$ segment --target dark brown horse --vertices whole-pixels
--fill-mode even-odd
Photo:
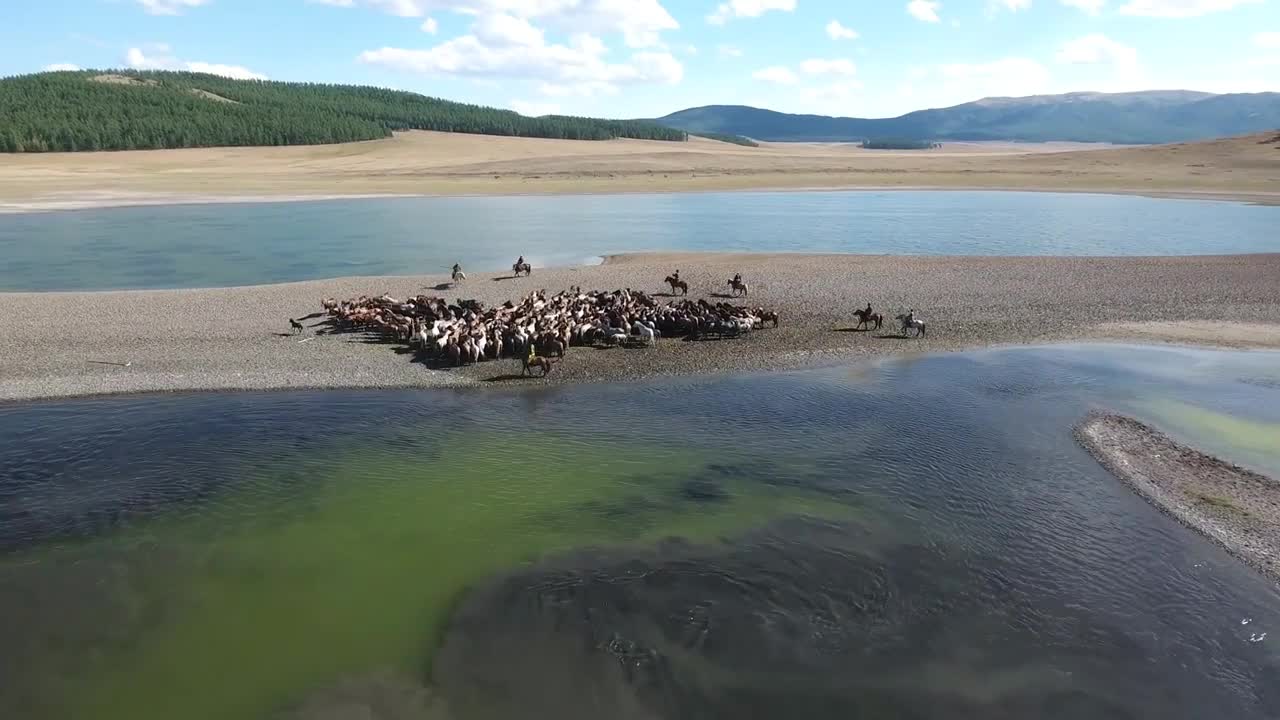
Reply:
[[[541,376],[544,377],[551,372],[554,362],[551,358],[544,356],[526,356],[522,362],[522,376],[526,374],[532,376],[532,369],[536,367],[541,369]]]
[[[854,314],[859,320],[857,327],[858,330],[865,326],[873,326],[868,328],[877,330],[881,329],[883,322],[883,315],[872,312],[868,306],[868,309],[862,309],[856,310]]]
[[[685,281],[680,279],[674,275],[670,275],[665,278],[664,282],[671,286],[671,292],[673,296],[678,288],[683,296],[688,294],[688,283]]]

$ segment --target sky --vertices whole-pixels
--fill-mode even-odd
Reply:
[[[237,77],[375,85],[537,114],[558,113],[611,117],[656,117],[684,108],[712,104],[743,104],[789,112],[885,118],[920,109],[953,105],[989,96],[1017,96],[1078,91],[1186,89],[1220,92],[1280,91],[1280,0],[4,0],[0,21],[0,76],[73,68],[188,69]]]

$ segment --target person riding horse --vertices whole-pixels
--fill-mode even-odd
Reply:
[[[515,264],[517,268],[518,267],[522,267],[525,263],[523,255],[520,255]]]
[[[735,287],[742,284],[742,275],[739,273],[735,273],[732,283]]]

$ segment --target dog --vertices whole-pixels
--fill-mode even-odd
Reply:
[[[551,372],[555,361],[551,358],[544,356],[527,356],[522,361],[522,376],[527,374],[532,376],[532,368],[536,367],[541,369],[541,376],[544,377]]]
[[[289,321],[291,328],[291,332],[303,333],[305,329],[301,322],[291,318]]]

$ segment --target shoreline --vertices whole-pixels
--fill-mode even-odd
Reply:
[[[152,392],[292,389],[546,386],[563,383],[622,381],[660,376],[780,370],[855,362],[868,358],[953,351],[1005,345],[1035,345],[1089,341],[1192,344],[1232,348],[1280,349],[1280,254],[1133,258],[1061,257],[983,257],[652,253],[612,255],[601,265],[538,269],[531,278],[512,279],[503,273],[476,273],[460,287],[447,287],[446,276],[359,277],[230,288],[0,294],[12,319],[0,328],[0,402]],[[397,297],[426,294],[475,298],[491,306],[541,288],[553,293],[573,285],[599,289],[631,287],[657,294],[662,277],[678,266],[691,285],[690,299],[714,298],[728,276],[741,271],[752,285],[750,303],[779,311],[782,323],[735,340],[693,342],[664,338],[655,350],[573,348],[548,379],[518,379],[519,362],[507,359],[448,369],[427,368],[398,346],[353,334],[328,334],[319,300],[388,292]],[[888,317],[914,306],[930,324],[927,338],[902,340],[892,331],[854,331],[851,311],[869,302]],[[290,335],[289,317],[304,318],[305,335]]]
[[[120,208],[323,202],[329,201],[505,197],[544,197],[620,195],[668,195],[740,193],[871,192],[982,192],[1103,195],[1142,197],[1154,199],[1226,202],[1266,206],[1280,206],[1280,192],[1234,191],[1214,191],[1187,189],[1164,190],[1135,188],[1086,188],[930,185],[856,185],[774,186],[762,184],[757,186],[655,189],[556,189],[520,192],[470,192],[314,194],[283,193],[278,195],[264,194],[241,195],[166,193],[121,193],[116,197],[100,197],[96,199],[53,199],[46,196],[20,201],[0,199],[0,216],[98,210]]]
[[[1184,445],[1152,427],[1130,417],[1104,411],[1093,411],[1072,429],[1077,442],[1114,477],[1160,511],[1224,549],[1228,553],[1275,582],[1280,581],[1280,484],[1268,477]]]

